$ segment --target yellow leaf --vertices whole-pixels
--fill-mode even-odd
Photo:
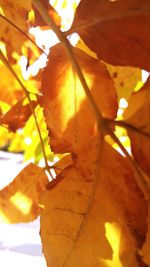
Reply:
[[[102,159],[101,163],[96,163],[97,153],[97,141],[91,139],[85,148],[81,147],[77,154],[73,156],[74,165],[67,168],[57,177],[59,181],[47,191],[43,193],[42,201],[43,209],[41,215],[41,235],[43,246],[43,251],[47,261],[48,267],[73,267],[77,266],[96,267],[98,266],[103,267],[109,266],[114,267],[128,267],[132,266],[137,267],[142,266],[142,261],[137,251],[142,247],[146,233],[146,228],[147,206],[145,202],[143,194],[138,187],[135,181],[133,172],[127,160],[120,155],[106,143],[103,144]],[[99,168],[99,174],[97,177],[95,169]]]
[[[48,182],[48,180],[45,174],[43,169],[31,163],[21,171],[14,180],[14,181],[0,191],[0,223],[9,223],[28,222],[34,220],[38,216],[40,212],[39,201],[41,194],[45,187]]]
[[[71,63],[64,49],[60,43],[52,48],[49,57],[49,62],[43,74],[42,86],[43,90],[43,95],[42,104],[47,125],[49,130],[51,147],[57,153],[73,151],[77,147],[88,142],[89,137],[96,135],[96,122],[95,115],[87,97],[86,96],[83,88],[76,74],[73,70]],[[103,116],[110,118],[115,118],[117,111],[117,97],[112,78],[109,74],[105,65],[101,62],[91,57],[79,49],[75,48],[74,47],[73,52],[80,65],[81,68],[92,95]]]
[[[108,64],[107,65],[108,70],[110,73],[112,78],[113,78],[118,97],[120,100],[120,98],[124,98],[128,100],[131,94],[139,81],[141,81],[142,77],[141,74],[141,70],[137,68],[129,67],[115,66]]]

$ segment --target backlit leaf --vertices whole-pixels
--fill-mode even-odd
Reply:
[[[97,0],[92,1],[88,0],[81,0],[77,8],[74,21],[72,26],[72,30],[78,33],[86,44],[97,54],[99,58],[113,65],[133,66],[142,68],[146,70],[150,70],[150,37],[149,33],[150,23],[150,0],[125,0],[113,1],[107,0],[103,1]]]
[[[43,88],[43,95],[42,104],[47,125],[49,130],[52,149],[57,153],[66,152],[70,151],[81,145],[86,143],[90,137],[95,135],[96,131],[95,125],[96,123],[95,115],[90,104],[86,96],[83,88],[79,80],[63,47],[59,44],[52,48],[49,57],[49,62],[43,74],[42,86]],[[113,81],[105,65],[101,62],[93,58],[76,48],[74,48],[73,51],[78,61],[94,99],[104,117],[115,118],[117,111],[117,97],[113,83]]]
[[[48,191],[44,192],[42,199],[43,210],[41,216],[41,234],[43,246],[43,251],[47,261],[48,266],[67,267],[84,266],[89,267],[98,266],[102,267],[111,266],[129,267],[131,266],[138,267],[143,265],[138,252],[144,242],[147,226],[146,227],[147,207],[143,195],[135,182],[133,172],[127,160],[120,155],[107,144],[103,145],[102,163],[96,163],[97,153],[97,142],[91,139],[85,148],[81,148],[73,158],[74,165],[67,168],[56,178],[60,181],[53,186]],[[96,176],[96,169],[99,168],[99,177]],[[111,243],[112,235],[115,239],[115,243]]]
[[[9,223],[28,222],[34,220],[38,216],[40,212],[39,201],[41,194],[45,187],[48,182],[48,180],[45,174],[43,169],[31,163],[21,171],[14,180],[14,181],[0,191],[0,223]]]

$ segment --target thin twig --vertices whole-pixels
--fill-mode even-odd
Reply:
[[[7,18],[1,14],[0,13],[0,18],[2,18],[4,20],[17,30],[29,40],[43,53],[47,56],[46,52],[35,43],[27,34],[23,31],[15,24]]]
[[[41,132],[37,119],[34,108],[32,104],[32,101],[30,97],[30,93],[28,91],[25,87],[24,85],[11,66],[8,61],[5,57],[1,51],[0,52],[0,57],[5,65],[9,70],[18,82],[24,91],[25,94],[29,102],[30,108],[34,118],[37,129],[39,136],[41,144],[41,146],[42,150],[45,163],[45,166],[50,175],[51,175],[50,170],[49,172],[49,167],[46,154],[43,141]]]
[[[135,127],[135,126],[130,124],[125,121],[120,121],[108,119],[106,119],[108,122],[108,124],[112,124],[112,125],[127,129],[131,130],[132,131],[137,132],[137,133],[145,136],[146,137],[150,138],[150,133],[144,131],[140,128],[144,128],[146,126],[144,125],[139,128]]]

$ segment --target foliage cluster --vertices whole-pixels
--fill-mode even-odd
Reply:
[[[1,79],[0,84],[0,148],[15,152],[23,152],[25,159],[32,159],[33,163],[29,163],[17,176],[11,183],[0,191],[0,223],[9,223],[28,222],[40,215],[41,225],[40,231],[42,244],[48,267],[145,267],[150,266],[150,159],[149,155],[150,147],[150,78],[142,82],[142,73],[150,72],[150,0],[73,0],[52,0],[30,0],[24,1],[0,0],[0,21],[1,25],[0,56]],[[46,43],[39,47],[38,35],[43,36],[48,36]],[[44,167],[39,166],[40,159],[44,159]],[[59,161],[55,163],[55,156],[59,154]],[[41,61],[45,57],[45,68]],[[54,33],[59,40],[54,41]],[[50,47],[49,53],[46,45]]]

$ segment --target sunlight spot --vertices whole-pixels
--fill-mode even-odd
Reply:
[[[120,117],[123,115],[124,111],[128,106],[128,103],[126,99],[125,98],[121,98],[119,102],[119,106],[117,114],[117,117]],[[118,118],[120,119],[122,118]]]
[[[10,198],[10,200],[17,208],[18,209],[25,215],[29,214],[32,204],[32,203],[31,199],[26,196],[27,195],[22,194],[22,192],[18,192]]]
[[[32,143],[32,139],[30,137],[26,137],[24,140],[24,142],[26,145],[30,145]]]
[[[49,51],[50,47],[51,47],[58,43],[59,41],[55,33],[51,30],[44,30],[44,31],[40,29],[40,27],[33,27],[30,29],[30,33],[35,37],[35,41],[38,46],[43,49],[44,49],[44,50],[48,55]]]
[[[10,200],[17,208],[19,210],[25,215],[29,214],[32,204],[32,203],[31,199],[26,196],[23,194],[21,193],[23,192],[18,192],[10,198]]]
[[[150,73],[144,70],[142,70],[142,81],[145,83],[147,79],[150,74]]]
[[[70,1],[68,0],[66,1],[62,0],[56,1],[58,0],[50,0],[50,3],[55,9],[58,13],[61,18],[61,29],[64,31],[66,31],[70,29],[74,16],[75,11],[80,1],[81,0],[74,0]]]
[[[78,34],[77,33],[73,33],[69,38],[69,40],[72,45],[72,46],[76,46],[80,38]]]
[[[0,223],[6,223],[6,224],[10,223],[10,221],[4,213],[0,210]]]
[[[112,247],[113,251],[116,253],[120,252],[119,251],[120,234],[120,230],[116,224],[114,223],[109,223],[107,222],[105,223],[106,237]]]
[[[125,100],[127,99],[121,98],[119,103],[119,107],[123,109],[127,108],[128,106],[128,102]]]
[[[56,174],[55,170],[53,169],[50,170],[50,171],[52,175],[53,179],[55,179],[57,175]]]
[[[106,222],[105,225],[106,234],[105,234],[108,241],[111,246],[113,251],[113,255],[112,260],[100,259],[101,263],[102,263],[107,267],[114,267],[112,266],[118,267],[122,267],[121,260],[120,262],[119,256],[120,242],[121,230],[119,226],[114,223],[110,223]]]

